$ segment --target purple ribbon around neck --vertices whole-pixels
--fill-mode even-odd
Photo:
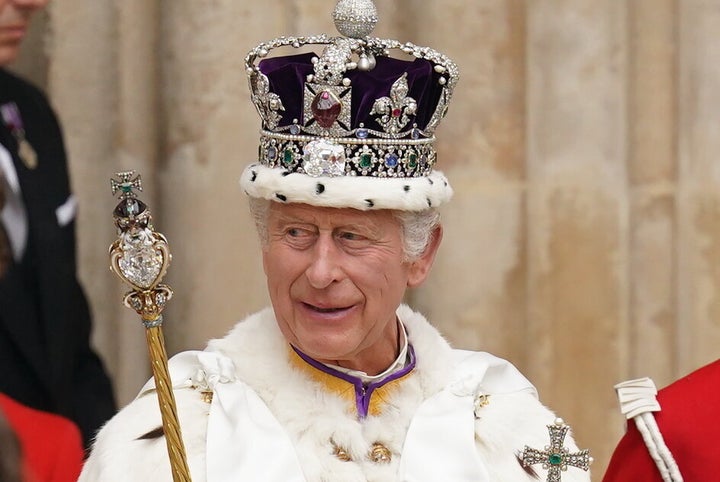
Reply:
[[[323,372],[351,383],[355,387],[356,406],[360,420],[366,418],[369,412],[370,401],[372,394],[375,390],[392,381],[399,379],[406,375],[414,369],[416,364],[415,354],[412,345],[408,344],[408,361],[405,367],[400,370],[389,375],[381,380],[364,385],[361,379],[340,371],[334,369],[312,358],[301,351],[291,344],[291,347],[305,362]]]

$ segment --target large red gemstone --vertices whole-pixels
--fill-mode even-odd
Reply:
[[[322,127],[327,129],[333,126],[340,114],[342,105],[340,99],[332,92],[325,90],[316,95],[311,104],[311,111],[316,122]]]

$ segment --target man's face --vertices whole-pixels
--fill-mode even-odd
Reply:
[[[271,202],[268,217],[268,242],[263,251],[263,263],[271,299],[279,326],[287,341],[317,360],[377,374],[391,364],[397,353],[397,328],[395,312],[408,286],[417,286],[425,280],[433,255],[411,262],[403,261],[401,226],[389,210],[364,212],[351,209],[320,208],[301,204],[283,204]]]
[[[16,59],[20,45],[28,29],[31,16],[37,11],[45,6],[49,0],[0,0],[0,66],[7,65]]]

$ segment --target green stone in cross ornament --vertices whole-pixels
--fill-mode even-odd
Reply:
[[[561,454],[551,454],[549,457],[549,463],[552,465],[558,465],[562,464],[563,458]]]
[[[547,482],[561,482],[561,473],[567,470],[569,466],[575,467],[587,471],[593,459],[589,455],[588,449],[578,452],[570,453],[568,449],[563,446],[566,435],[569,430],[569,426],[564,423],[562,419],[558,418],[554,424],[547,425],[549,432],[551,443],[542,450],[535,449],[525,446],[521,459],[522,467],[529,467],[533,465],[541,464],[543,469],[548,470]]]
[[[136,196],[134,190],[142,191],[142,183],[140,175],[136,175],[135,170],[125,171],[117,173],[118,179],[110,179],[112,194],[115,195],[119,190],[121,194],[120,199],[135,198]]]

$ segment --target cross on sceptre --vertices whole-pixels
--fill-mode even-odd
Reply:
[[[135,170],[125,171],[117,173],[118,179],[110,179],[112,195],[115,195],[119,190],[121,193],[121,199],[127,197],[134,197],[133,189],[140,191],[143,191],[141,177],[138,173],[136,176]]]
[[[551,444],[542,450],[535,449],[525,446],[521,459],[523,467],[527,467],[538,464],[542,464],[543,469],[548,470],[547,482],[561,482],[561,472],[566,471],[569,466],[578,468],[587,471],[593,460],[589,455],[589,450],[586,449],[579,452],[570,453],[568,449],[563,446],[565,437],[570,427],[564,423],[563,419],[557,418],[553,424],[547,426],[550,436]]]

